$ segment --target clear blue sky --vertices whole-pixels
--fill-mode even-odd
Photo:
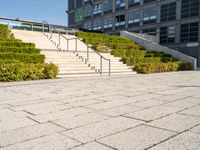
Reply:
[[[0,0],[0,7],[1,5],[0,12],[0,17],[16,19],[17,18],[29,20],[43,22],[41,21],[45,20],[51,24],[65,25],[66,27],[67,23],[67,16],[65,12],[67,9],[67,0]]]

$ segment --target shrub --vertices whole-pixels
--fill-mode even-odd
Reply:
[[[43,72],[44,74],[44,78],[47,79],[51,79],[56,77],[59,71],[58,68],[59,67],[55,65],[51,63],[52,64],[45,65],[44,68]]]
[[[35,48],[35,44],[33,43],[28,43],[20,42],[16,41],[18,42],[14,41],[0,41],[0,46],[16,47],[24,47],[22,48],[26,47],[30,47]]]
[[[15,60],[5,59],[0,59],[0,64],[14,63],[19,63],[20,61],[19,60]]]
[[[0,59],[5,60],[3,59],[9,60],[7,59],[12,60],[17,60],[21,62],[28,63],[44,63],[45,56],[40,54],[32,54],[16,53],[0,53]]]
[[[191,69],[191,67],[188,63],[179,62],[174,58],[170,55],[162,52],[152,51],[147,51],[142,49],[144,48],[134,43],[130,40],[119,36],[115,36],[98,33],[86,32],[78,32],[77,35],[78,37],[83,39],[87,44],[92,44],[94,49],[99,52],[104,52],[105,46],[110,52],[111,50],[111,54],[117,57],[121,57],[123,62],[130,66],[135,66],[135,70],[139,73],[150,73],[163,72],[172,71],[187,70]]]
[[[12,38],[4,38],[0,37],[0,42],[7,42],[5,41],[10,42],[23,42],[21,40]]]
[[[51,79],[56,78],[56,77],[58,73],[58,67],[53,64],[33,64],[15,63],[11,63],[9,64],[1,64],[0,67],[0,81],[13,81],[30,80],[47,79]]]
[[[16,53],[25,53],[29,54],[33,53],[38,54],[40,53],[40,49],[35,48],[31,47],[24,47],[26,48],[22,47],[10,47],[4,46],[2,47],[1,45],[0,49],[0,53],[4,52],[9,53],[9,52]]]
[[[13,38],[13,35],[12,35],[10,30],[9,30],[7,25],[0,24],[0,37],[3,38]]]
[[[191,68],[191,66],[189,64],[180,62],[169,62],[167,63],[142,63],[138,64],[134,67],[134,71],[135,69],[138,73],[147,74],[152,73],[167,72],[175,71],[186,70],[190,70]]]

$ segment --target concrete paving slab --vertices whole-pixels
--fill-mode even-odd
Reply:
[[[65,150],[79,145],[82,144],[78,142],[65,136],[58,133],[50,135],[49,135],[42,137],[30,140],[20,143],[3,148],[0,150]]]
[[[101,111],[97,111],[97,113],[108,116],[113,117],[121,116],[122,115],[132,112],[138,111],[144,108],[140,107],[136,107],[127,105],[121,105],[123,106],[113,107],[115,108],[106,109]]]
[[[85,143],[96,140],[103,137],[119,132],[127,129],[138,125],[144,123],[141,121],[139,121],[122,117],[119,117],[115,118],[96,123],[82,127],[70,130],[63,133],[64,134],[83,143]]]
[[[93,149],[98,150],[115,150],[111,148],[104,145],[100,144],[96,142],[90,142],[92,143],[88,143],[77,147],[75,148],[70,149],[73,150],[95,150]]]
[[[146,126],[138,126],[140,127],[133,128],[129,130],[112,135],[102,139],[98,140],[99,142],[114,148],[118,150],[143,150],[148,148],[165,140],[175,135],[175,133],[173,132],[168,131],[155,128]]]
[[[8,120],[0,122],[0,133],[6,131],[15,129],[24,127],[29,126],[36,124],[37,124],[37,123],[27,118],[14,118],[16,119]]]
[[[107,119],[109,119],[109,117],[108,117],[94,113],[90,113],[86,114],[77,116],[74,116],[70,117],[57,120],[53,121],[52,122],[67,129],[71,129],[75,128],[89,124],[91,124],[97,122],[103,121]]]
[[[167,116],[157,120],[153,121],[147,124],[153,126],[155,126],[156,127],[165,129],[178,132],[182,132],[191,128],[199,124],[200,124],[200,119],[199,117],[195,117],[186,115],[177,114],[174,114]]]
[[[154,107],[153,107],[139,111],[131,113],[124,115],[125,116],[132,118],[138,119],[140,120],[149,121],[147,122],[155,120],[168,115],[171,114],[175,113],[176,112],[181,110],[180,108],[176,107],[159,106],[158,106]]]
[[[6,83],[0,83],[0,150],[4,149],[17,150],[69,150],[77,148],[89,150],[94,148],[104,150],[110,149],[127,150],[139,149],[141,150],[155,147],[156,149],[163,150],[168,149],[173,150],[178,149],[197,150],[199,147],[199,137],[200,133],[199,128],[200,109],[199,104],[200,77],[200,72],[189,71],[185,72],[164,73],[147,75],[139,75],[107,76],[73,77],[51,80],[46,80]]]
[[[16,144],[16,143],[20,143],[26,141],[37,138],[47,135],[52,134],[58,132],[64,131],[65,129],[55,125],[51,123],[46,123],[44,124],[39,124],[31,126],[25,127],[20,128],[3,132],[0,133],[0,147],[3,147]]]
[[[200,135],[200,125],[199,125],[195,127],[190,130],[191,131],[197,133],[199,133]]]
[[[193,107],[186,110],[184,110],[178,113],[189,115],[200,117],[200,105]]]
[[[151,150],[198,150],[200,147],[200,134],[197,134],[189,132],[185,132],[181,134],[162,143],[150,149]]]

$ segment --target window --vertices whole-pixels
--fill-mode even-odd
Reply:
[[[135,6],[139,6],[140,4],[140,0],[129,0],[128,3],[129,7]]]
[[[171,2],[173,3],[169,3],[161,6],[161,22],[164,21],[176,20],[176,2]]]
[[[104,29],[108,29],[112,28],[112,23],[113,21],[112,16],[111,16],[104,18]]]
[[[93,22],[93,30],[101,30],[102,28],[101,21],[100,17],[99,19],[95,19]]]
[[[92,7],[89,5],[85,7],[84,10],[84,18],[87,19],[85,18],[90,18],[92,14]]]
[[[90,22],[85,22],[84,25],[84,29],[91,30],[92,30],[92,23]]]
[[[75,21],[74,18],[75,18],[74,13],[69,13],[69,25],[73,25]]]
[[[80,7],[81,5],[82,7],[82,0],[76,0],[76,8]]]
[[[84,0],[84,4],[85,3],[89,2],[89,0]]]
[[[156,35],[156,28],[151,28],[147,29],[143,29],[142,33],[150,35]]]
[[[116,9],[116,10],[120,10],[125,8],[125,0],[116,0],[116,5],[115,3]]]
[[[175,43],[175,26],[172,26],[168,27],[161,27],[160,30],[160,42],[161,44],[170,43]]]
[[[100,3],[96,4],[95,4],[93,13],[94,15],[98,15],[101,14],[102,10],[102,4]]]
[[[157,19],[156,12],[157,11],[156,7],[151,7],[153,8],[148,8],[144,9],[144,15],[143,20],[143,24],[154,23],[156,23],[156,17]]]
[[[181,25],[181,36],[180,34],[181,38],[181,42],[187,43],[188,42],[197,42],[198,40],[199,27],[199,23],[197,22],[194,23],[184,24]]]
[[[108,12],[112,12],[112,1],[110,0],[105,0],[103,4],[104,6],[104,13]]]
[[[157,0],[144,0],[144,4],[156,1]]]
[[[75,7],[75,1],[73,0],[69,0],[68,3],[69,10],[73,10]]]
[[[182,0],[181,9],[181,17],[184,18],[196,16],[199,16],[199,4],[200,4],[199,0]]]
[[[123,27],[125,27],[125,15],[119,15],[114,18],[116,18],[115,25],[116,29]]]
[[[140,12],[139,11],[137,12],[129,12],[128,17],[128,21],[129,27],[132,26],[138,26],[140,22]]]

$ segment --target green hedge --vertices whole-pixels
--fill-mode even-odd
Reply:
[[[52,64],[31,64],[15,63],[12,63],[8,64],[4,64],[0,65],[0,81],[15,81],[30,80],[47,79],[51,79],[56,78],[56,77],[58,73],[58,68],[56,65]]]
[[[0,37],[3,38],[13,38],[13,35],[12,35],[10,30],[9,30],[7,25],[4,25],[0,24]]]
[[[35,48],[35,44],[33,43],[28,43],[20,42],[16,41],[18,42],[14,41],[0,41],[0,46],[16,47],[30,47]]]
[[[134,67],[134,71],[135,69],[138,73],[145,74],[154,73],[167,72],[178,71],[189,70],[191,69],[191,65],[189,63],[177,62],[170,62],[166,63],[144,63],[138,64]]]
[[[181,62],[178,62],[178,60],[174,58],[170,55],[168,54],[164,54],[163,52],[151,51],[147,51],[142,49],[144,48],[134,43],[130,40],[119,36],[115,36],[98,33],[86,32],[78,32],[77,35],[78,37],[83,39],[87,44],[92,44],[94,49],[99,52],[103,52],[106,50],[102,50],[102,46],[106,46],[109,50],[109,53],[111,49],[111,54],[117,57],[121,57],[123,62],[130,66],[135,66],[135,70],[139,73],[150,73],[163,72],[174,71],[185,70],[189,70],[192,68],[189,64]]]
[[[32,54],[16,53],[0,53],[0,59],[9,60],[17,60],[21,62],[28,63],[44,63],[45,56],[40,54]]]
[[[0,42],[23,42],[21,40],[12,38],[4,38],[0,37]]]
[[[35,48],[31,47],[13,47],[1,46],[0,49],[0,53],[4,52],[9,53],[7,52],[20,53],[25,53],[29,54],[33,53],[37,54],[40,53],[40,49]]]

